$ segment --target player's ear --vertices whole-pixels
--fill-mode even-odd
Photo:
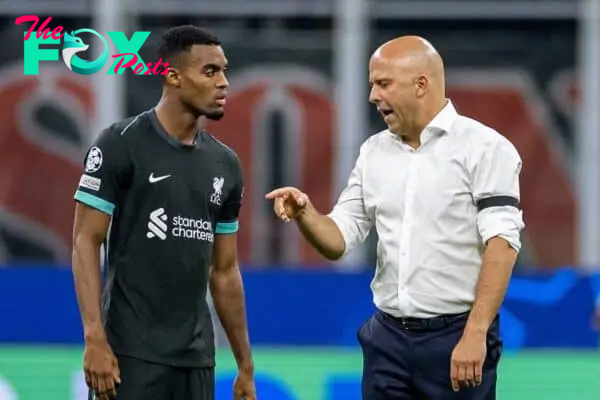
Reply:
[[[176,68],[169,66],[167,72],[165,76],[165,83],[178,88],[181,86],[181,76],[180,72]]]

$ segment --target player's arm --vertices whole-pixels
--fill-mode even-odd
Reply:
[[[100,307],[101,299],[100,249],[105,239],[110,221],[110,216],[82,203],[76,202],[73,232],[73,242],[72,265],[76,291],[79,306],[83,324],[85,340],[106,340],[104,329],[102,324]]]
[[[306,199],[306,206],[300,209],[295,219],[298,228],[308,242],[323,256],[331,260],[337,260],[349,252],[365,240],[373,224],[365,209],[363,198],[362,172],[364,160],[366,143],[361,148],[360,154],[350,175],[347,185],[340,195],[337,203],[328,215],[322,214]],[[276,198],[279,189],[268,194],[266,198]],[[300,197],[305,196],[298,192]]]
[[[237,248],[237,234],[239,227],[238,217],[243,193],[243,180],[241,174],[241,166],[235,165],[239,183],[223,204],[215,229],[215,237],[209,285],[216,312],[228,338],[239,369],[244,372],[252,374],[254,369],[247,326],[244,289],[238,261]]]
[[[100,250],[105,238],[127,168],[127,161],[120,136],[108,130],[103,132],[95,145],[91,147],[86,156],[84,171],[75,194],[76,207],[74,219],[72,265],[76,293],[82,319],[85,340],[84,367],[86,384],[93,390],[97,398],[103,398],[107,395],[116,396],[116,385],[120,383],[120,374],[117,361],[109,345],[104,328],[101,313],[101,289]]]
[[[520,201],[519,179],[522,163],[518,152],[508,140],[502,138],[496,143],[489,146],[480,157],[473,170],[472,180],[473,196],[478,208],[477,223],[481,239],[486,246],[476,292],[476,299],[464,332],[485,335],[498,312],[505,295],[516,260],[521,247],[520,232],[524,226],[522,215],[519,205]]]
[[[110,222],[127,169],[127,159],[119,134],[108,131],[104,131],[100,136],[97,142],[91,147],[86,156],[84,170],[74,196],[76,203],[73,233],[73,243],[72,264],[76,292],[80,309],[86,340],[96,338],[104,339],[104,331],[101,319],[101,288],[100,255],[101,247],[105,240]]]

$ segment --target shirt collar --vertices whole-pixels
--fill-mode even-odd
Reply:
[[[458,114],[450,99],[447,99],[447,103],[443,108],[431,121],[427,126],[424,131],[425,132],[430,131],[442,133],[448,133],[451,129],[458,115]]]
[[[449,133],[456,119],[459,115],[450,99],[446,99],[446,104],[442,109],[429,123],[422,132],[421,137],[421,144],[423,144],[435,136],[440,136],[445,133]],[[389,135],[395,139],[400,141],[399,137],[388,130]]]

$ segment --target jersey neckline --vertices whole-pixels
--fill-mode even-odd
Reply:
[[[148,113],[152,124],[161,137],[167,141],[171,146],[177,149],[188,150],[194,150],[200,148],[200,143],[203,137],[201,128],[197,130],[195,143],[192,145],[188,145],[183,143],[176,139],[167,132],[158,119],[156,111],[153,107]]]

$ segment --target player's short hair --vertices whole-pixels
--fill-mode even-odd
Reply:
[[[158,58],[172,65],[176,64],[178,59],[181,54],[187,52],[195,45],[212,45],[219,46],[221,43],[218,38],[196,26],[192,25],[183,25],[169,28],[162,36],[157,52]]]

